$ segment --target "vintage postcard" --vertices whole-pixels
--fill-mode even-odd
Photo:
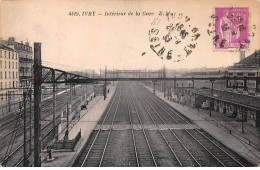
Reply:
[[[107,0],[0,0],[0,167],[254,167],[260,164],[260,0]]]

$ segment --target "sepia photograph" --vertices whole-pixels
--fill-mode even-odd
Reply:
[[[260,161],[260,0],[95,0],[0,0],[0,168],[13,167],[135,167],[260,167]]]

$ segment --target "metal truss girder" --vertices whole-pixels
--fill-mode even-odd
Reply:
[[[56,79],[55,77],[55,82],[56,82],[64,75],[63,71]]]
[[[49,70],[42,79],[43,82],[46,80],[51,73],[51,70]]]

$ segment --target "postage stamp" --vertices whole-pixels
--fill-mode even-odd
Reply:
[[[225,50],[232,49],[236,49],[240,50],[243,49],[245,50],[249,48],[249,38],[248,40],[249,32],[249,8],[247,7],[227,7],[225,8],[215,8],[215,34],[214,41],[215,49],[218,50],[224,49]]]

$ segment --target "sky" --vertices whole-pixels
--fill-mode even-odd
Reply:
[[[11,36],[16,38],[16,41],[29,41],[31,46],[35,42],[42,42],[42,57],[43,65],[70,70],[102,69],[107,65],[108,69],[160,69],[164,66],[170,69],[208,67],[206,68],[227,67],[239,61],[239,51],[223,51],[215,50],[212,41],[212,36],[207,35],[207,30],[212,20],[210,17],[214,12],[214,7],[249,7],[249,33],[254,32],[255,36],[250,38],[250,49],[246,51],[246,56],[252,54],[256,49],[260,49],[260,0],[229,0],[231,1],[220,0],[216,1],[212,0],[166,0],[156,1],[148,0],[138,1],[118,0],[106,1],[98,0],[93,2],[88,0],[40,0],[36,1],[30,0],[2,0],[0,4],[0,37],[7,39]],[[183,23],[185,28],[189,31],[189,36],[184,39],[181,43],[177,45],[173,42],[169,43],[165,43],[162,38],[167,26],[173,23],[175,24],[179,22]],[[166,47],[164,54],[164,60],[154,53],[149,46],[157,44],[149,41],[149,32],[152,28],[160,30],[160,43]],[[185,56],[184,46],[196,43],[196,47],[188,57],[182,57],[186,60],[176,63],[178,55]],[[167,20],[166,16],[158,16],[159,11],[169,11],[176,14],[183,13],[183,19],[173,19]],[[191,41],[191,28],[197,27],[200,37],[195,41]],[[126,16],[104,16],[105,12],[126,12]],[[82,12],[94,12],[96,16],[82,16]],[[166,54],[171,49],[172,59],[166,60]],[[157,17],[161,20],[157,25],[150,25]],[[70,16],[69,12],[79,12],[80,16]],[[144,11],[147,13],[154,13],[153,16],[141,15]],[[190,18],[189,22],[184,21],[185,16]],[[128,16],[129,11],[133,12],[133,16]],[[135,16],[136,11],[140,12],[140,16]],[[254,30],[251,25],[257,25]]]

